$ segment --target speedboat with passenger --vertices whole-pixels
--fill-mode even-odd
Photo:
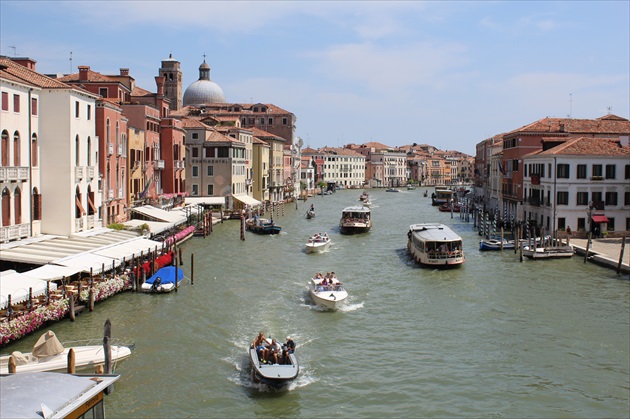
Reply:
[[[318,233],[311,236],[306,244],[306,249],[307,253],[320,253],[325,251],[329,249],[331,242],[331,240],[327,233]]]
[[[320,275],[317,275],[310,280],[308,284],[310,294],[313,300],[316,304],[332,310],[336,310],[340,308],[348,297],[348,293],[340,281],[333,275],[332,277],[326,278]]]
[[[263,235],[267,234],[268,235],[279,234],[282,228],[274,223],[273,219],[268,219],[259,217],[255,216],[257,217],[247,219],[245,222],[246,229],[254,233]]]
[[[248,350],[253,380],[270,386],[276,388],[282,388],[286,386],[298,376],[299,370],[299,365],[294,350],[289,350],[286,345],[280,346],[275,340],[268,338],[264,338],[262,351],[253,344],[251,344]],[[288,342],[291,339],[287,337]]]

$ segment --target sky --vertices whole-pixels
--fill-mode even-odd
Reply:
[[[205,58],[211,69],[211,79],[221,87],[229,103],[270,103],[297,115],[296,134],[311,148],[377,141],[388,145],[429,144],[443,150],[457,150],[474,156],[476,144],[492,136],[511,131],[545,117],[597,118],[610,113],[630,119],[630,1],[214,1],[0,1],[0,55],[27,57],[37,60],[36,70],[45,74],[78,72],[77,66],[85,65],[102,74],[118,74],[120,68],[129,68],[139,87],[155,92],[155,79],[161,64],[170,54],[181,63],[184,89],[199,78],[198,68]]]

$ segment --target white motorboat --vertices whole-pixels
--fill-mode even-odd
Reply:
[[[450,267],[459,266],[464,263],[465,259],[462,244],[462,238],[445,225],[438,223],[424,223],[411,225],[407,234],[408,240],[407,247],[413,258],[421,265],[437,267]]]
[[[252,372],[252,378],[256,381],[276,388],[280,388],[284,387],[297,377],[299,370],[299,365],[296,357],[294,351],[287,351],[286,356],[282,356],[286,348],[278,347],[278,363],[272,362],[262,358],[261,354],[259,354],[252,343],[248,350]],[[272,343],[269,338],[265,338],[267,348],[270,348]]]
[[[534,246],[524,245],[522,248],[523,257],[524,256],[531,259],[546,259],[565,258],[569,258],[574,255],[574,251],[573,246],[569,245],[553,247],[538,247]]]
[[[172,291],[179,287],[184,277],[184,274],[182,269],[176,266],[170,265],[161,268],[145,282],[141,286],[141,291],[149,293],[167,293]]]
[[[68,363],[68,354],[71,348],[74,353],[76,370],[88,370],[95,371],[97,365],[105,365],[105,353],[103,345],[93,344],[98,341],[76,343],[86,343],[82,345],[64,347],[52,331],[48,331],[39,338],[30,353],[24,353],[16,351],[9,355],[0,356],[0,374],[8,374],[10,357],[13,357],[16,367],[16,373],[51,371],[66,371]],[[131,347],[123,345],[111,345],[111,356],[112,364],[127,358],[131,355]]]
[[[329,238],[328,234],[324,232],[325,233],[318,233],[310,237],[306,245],[306,249],[307,253],[320,253],[325,251],[329,249],[331,243],[331,239]]]
[[[344,287],[338,279],[334,276],[326,281],[332,281],[324,285],[322,282],[325,278],[317,277],[311,278],[308,285],[310,294],[313,300],[316,304],[332,310],[337,310],[343,305],[348,296],[348,294]]]
[[[515,247],[515,241],[511,240],[496,238],[491,238],[489,239],[483,239],[480,241],[479,250],[481,251],[504,250],[513,250]]]

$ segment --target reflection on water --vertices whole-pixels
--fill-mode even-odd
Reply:
[[[283,230],[278,236],[260,236],[248,233],[241,242],[238,222],[230,221],[215,226],[211,237],[192,239],[184,245],[185,275],[191,277],[190,256],[194,254],[194,286],[187,282],[176,294],[154,295],[126,293],[98,305],[95,312],[81,314],[75,323],[65,321],[52,327],[62,341],[102,335],[103,322],[110,317],[115,337],[136,342],[136,351],[117,367],[122,376],[105,402],[109,417],[452,417],[456,416],[559,417],[629,417],[630,286],[612,271],[576,259],[520,262],[515,252],[478,252],[479,237],[470,224],[432,207],[422,188],[395,194],[371,190],[373,229],[368,234],[341,236],[337,227],[343,207],[356,204],[360,190],[342,191],[285,207],[285,216],[273,217]],[[259,330],[282,341],[289,334],[296,340],[301,373],[287,390],[278,392],[263,388],[251,381],[246,349]],[[463,237],[466,262],[460,269],[444,270],[420,268],[406,253],[406,233],[411,223],[442,221]],[[307,280],[316,272],[335,271],[350,293],[346,306],[336,312],[324,311],[314,305],[306,289]],[[312,234],[326,231],[332,238],[331,250],[322,254],[305,254],[303,245]],[[7,350],[30,350],[39,334],[12,346]],[[313,202],[318,216],[308,221],[303,214]]]

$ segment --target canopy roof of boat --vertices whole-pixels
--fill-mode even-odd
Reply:
[[[438,223],[427,223],[425,224],[414,224],[410,226],[410,231],[417,235],[421,236],[422,239],[429,241],[462,241],[461,237],[454,232],[446,225]]]
[[[343,212],[358,212],[369,213],[370,211],[371,210],[367,207],[361,206],[351,206],[343,209]]]

